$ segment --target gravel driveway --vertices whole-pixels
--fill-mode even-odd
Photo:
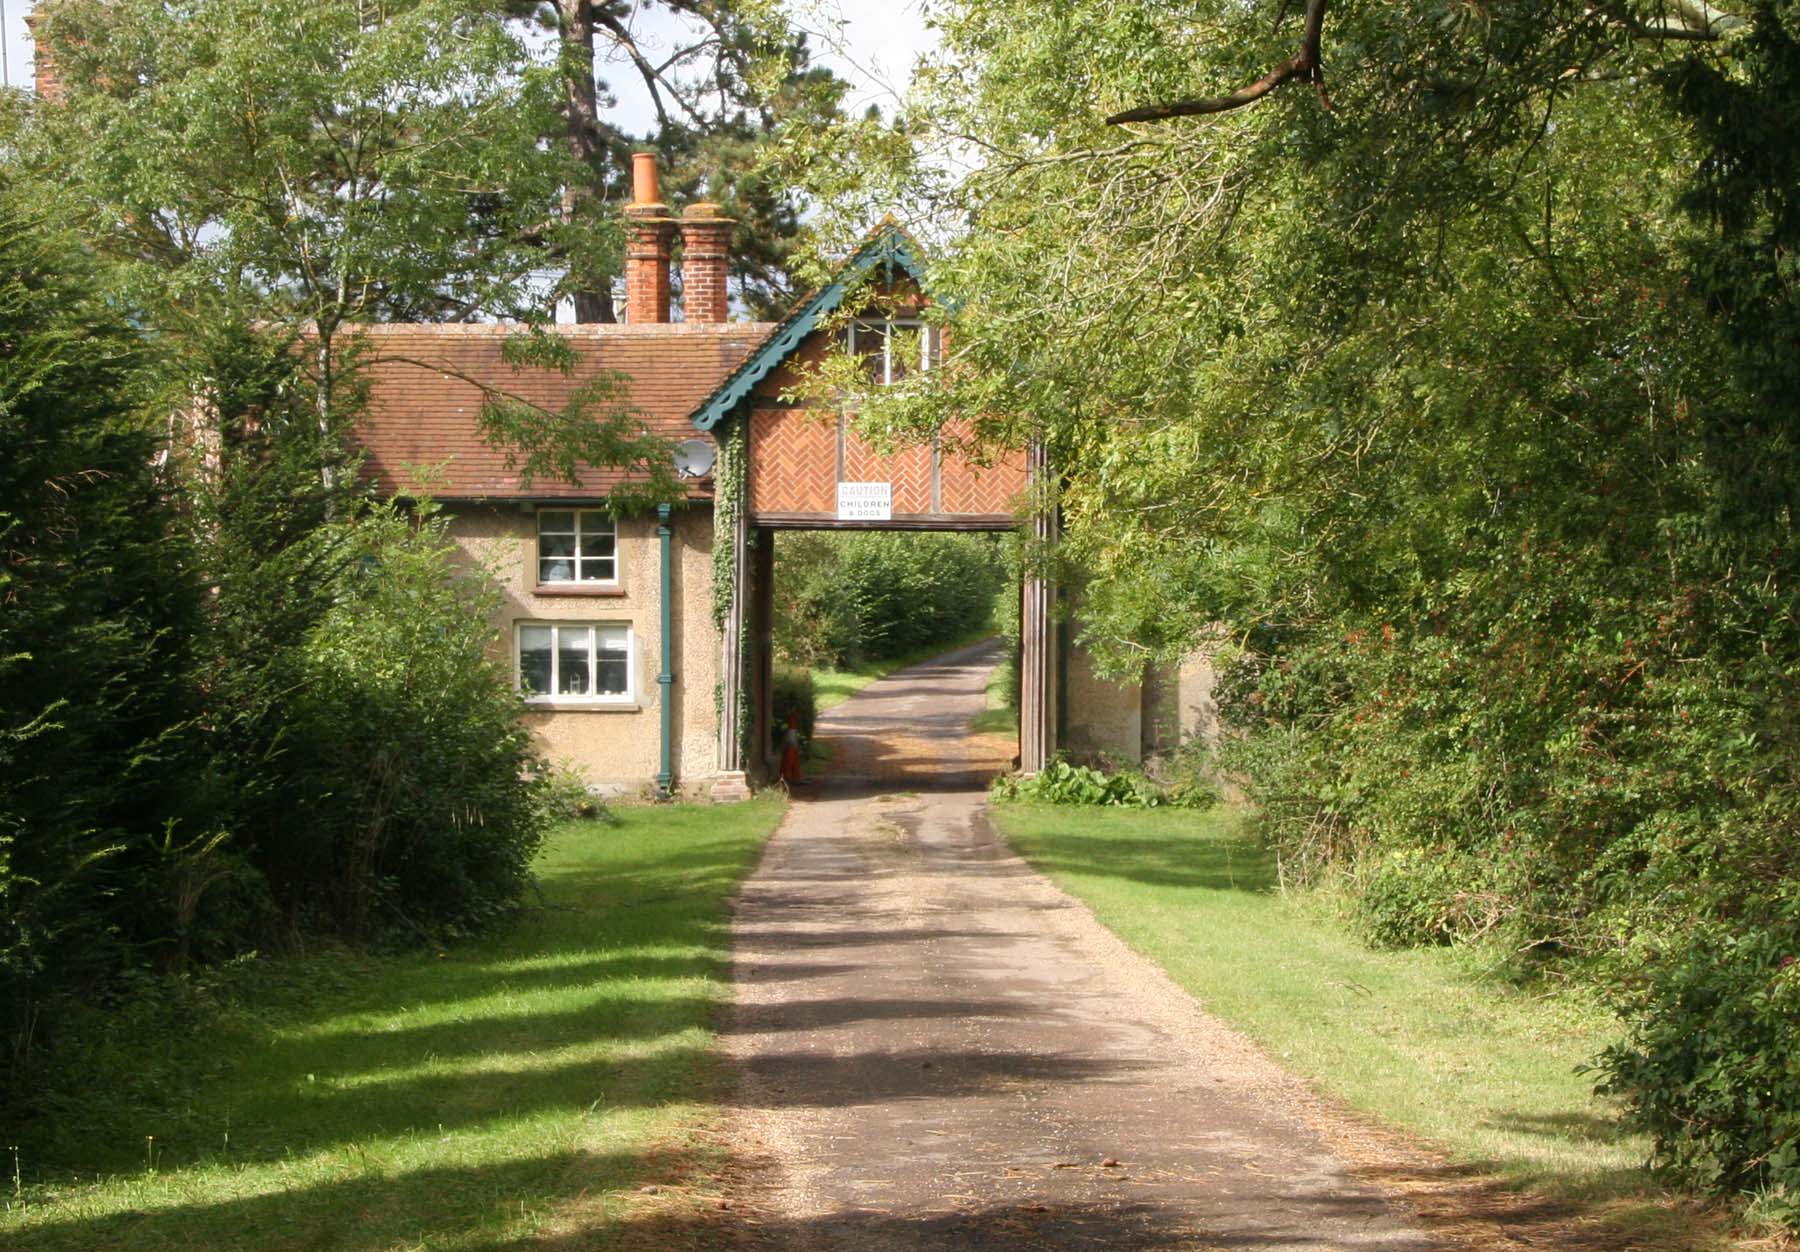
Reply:
[[[765,1245],[802,1249],[1377,1249],[1394,1252],[1435,1247],[1398,1204],[1349,1172],[1309,1119],[1305,1089],[1215,1020],[998,841],[986,821],[985,782],[1006,766],[1011,743],[965,734],[1000,652],[991,642],[892,675],[821,718],[819,731],[835,748],[829,780],[802,791],[741,896],[735,919],[738,998],[727,1046],[742,1068],[739,1134],[770,1164],[743,1214]]]

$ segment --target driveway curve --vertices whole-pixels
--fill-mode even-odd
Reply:
[[[726,1045],[741,1067],[739,1133],[770,1162],[745,1213],[762,1245],[796,1249],[1373,1249],[1410,1252],[1436,1247],[1396,1201],[1351,1173],[1307,1116],[1304,1089],[1093,920],[1086,910],[1008,851],[986,821],[985,784],[1008,764],[1010,742],[967,734],[1000,651],[989,642],[892,674],[819,719],[819,732],[835,748],[830,776],[798,797],[738,900],[734,923],[737,997]]]

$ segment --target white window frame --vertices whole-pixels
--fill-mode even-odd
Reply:
[[[514,623],[513,648],[515,687],[527,704],[538,706],[579,705],[598,706],[637,705],[640,676],[635,632],[629,622],[557,621],[523,620]],[[625,691],[617,694],[557,694],[563,632],[588,631],[588,669],[590,676],[598,672],[601,631],[622,633],[625,664]],[[525,689],[523,677],[523,636],[530,629],[550,630],[551,690],[547,692],[530,692]]]
[[[896,334],[918,334],[920,348],[918,369],[924,372],[934,368],[938,360],[937,348],[941,341],[941,330],[916,318],[858,318],[851,322],[846,331],[846,348],[853,355],[860,355],[858,347],[859,335],[879,337],[881,366],[878,385],[890,385],[894,380],[893,346]],[[871,350],[867,355],[870,361],[874,361],[875,353]]]
[[[539,506],[536,511],[536,527],[533,558],[536,585],[547,587],[617,587],[620,582],[619,532],[616,517],[607,509]],[[574,553],[571,557],[548,557],[544,555],[544,519],[547,515],[567,513],[572,515]],[[583,519],[589,517],[604,518],[611,530],[612,551],[609,557],[582,553]],[[582,574],[583,560],[611,560],[611,576],[604,578],[584,578]],[[544,575],[546,563],[564,561],[571,563],[574,574],[572,578],[549,578]],[[551,535],[564,535],[572,532],[554,531]]]

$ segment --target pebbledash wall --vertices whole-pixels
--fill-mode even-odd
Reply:
[[[452,535],[470,562],[488,571],[503,594],[497,657],[517,676],[517,631],[523,623],[562,623],[629,628],[631,688],[623,702],[605,703],[551,697],[534,701],[524,718],[541,753],[554,763],[570,766],[591,784],[608,791],[629,792],[652,786],[659,769],[662,644],[660,634],[660,551],[655,517],[617,519],[617,588],[544,591],[537,580],[537,512],[575,507],[569,500],[493,505],[463,502],[448,505]],[[716,696],[721,638],[711,616],[712,508],[697,500],[672,512],[672,670],[677,680],[669,688],[674,736],[672,751],[676,789],[686,794],[702,794],[718,769]]]

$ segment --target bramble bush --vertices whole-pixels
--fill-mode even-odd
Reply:
[[[1796,1023],[1800,1021],[1800,884],[1789,881],[1747,916],[1704,923],[1692,933],[1669,937],[1646,947],[1625,986],[1629,1034],[1601,1057],[1602,1090],[1624,1096],[1636,1120],[1655,1136],[1659,1161],[1711,1190],[1754,1197],[1760,1218],[1789,1225],[1800,1223],[1800,1065],[1795,1056]]]

